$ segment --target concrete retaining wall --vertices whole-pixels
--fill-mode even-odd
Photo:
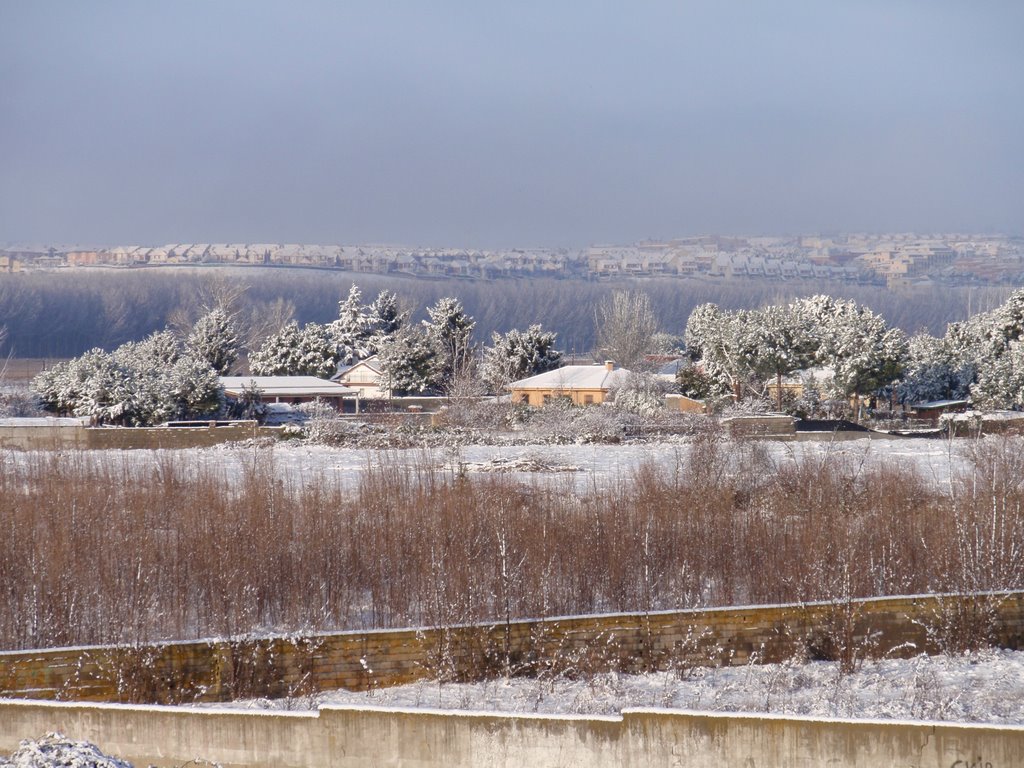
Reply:
[[[553,668],[584,673],[613,669],[637,671],[699,665],[781,661],[799,652],[853,663],[867,655],[912,656],[980,638],[1005,648],[1024,648],[1024,593],[998,593],[974,596],[918,596],[826,603],[637,614],[615,614],[444,628],[329,633],[321,635],[171,643],[129,647],[87,647],[0,653],[0,696],[61,700],[177,703],[256,697],[277,698],[339,688],[358,690],[391,686],[421,679],[478,679],[503,673],[507,665],[515,673],[529,673]]]
[[[172,708],[0,701],[0,755],[14,751],[19,739],[57,730],[72,738],[92,741],[108,752],[140,765],[180,766],[198,758],[233,766],[288,768],[402,766],[461,768],[501,767],[516,768],[608,768],[741,766],[783,768],[909,766],[926,768],[1008,768],[1024,765],[1024,728],[868,721],[849,721],[638,710],[626,710],[620,717],[588,718],[325,707],[318,712],[302,714]]]

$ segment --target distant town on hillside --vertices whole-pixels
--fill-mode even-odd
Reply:
[[[275,266],[317,268],[363,273],[403,275],[426,278],[496,279],[514,277],[539,277],[605,279],[629,277],[676,277],[721,280],[781,281],[815,279],[895,287],[928,282],[955,285],[1008,285],[1024,283],[1024,238],[1017,236],[948,234],[927,235],[909,234],[850,234],[833,236],[751,237],[708,235],[621,245],[596,245],[581,249],[515,248],[489,250],[372,245],[250,244],[181,243],[156,246],[135,245],[95,248],[78,246],[13,244],[0,248],[0,272],[97,267],[127,268],[183,265]]]

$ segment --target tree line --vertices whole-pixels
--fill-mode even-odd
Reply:
[[[252,346],[244,342],[238,310],[228,293],[192,323],[154,332],[139,342],[129,341],[108,352],[98,347],[46,369],[33,380],[32,387],[44,409],[61,414],[89,417],[93,422],[138,425],[218,415],[239,416],[253,404],[243,397],[239,403],[226,403],[219,377],[236,371],[237,360],[254,376],[312,376],[326,379],[359,362],[376,355],[382,375],[381,387],[392,395],[502,392],[507,382],[559,366],[562,354],[554,349],[556,334],[536,325],[504,334],[492,333],[492,345],[482,352],[472,339],[475,322],[456,298],[444,297],[427,309],[427,319],[413,324],[397,295],[384,289],[371,303],[363,303],[361,289],[354,285],[338,304],[336,318],[328,323],[286,321]]]
[[[1024,289],[1019,289],[993,310],[976,314],[963,321],[949,323],[941,337],[922,331],[909,337],[902,329],[890,327],[880,315],[853,301],[821,295],[755,310],[727,311],[713,304],[699,305],[691,314],[685,331],[686,350],[697,366],[680,374],[685,394],[696,396],[728,392],[736,401],[748,396],[763,397],[773,383],[777,408],[783,407],[783,377],[817,366],[827,370],[827,377],[805,376],[804,390],[840,398],[868,396],[902,404],[926,401],[969,399],[984,408],[1024,409]]]
[[[427,318],[415,324],[404,300],[386,288],[367,304],[359,287],[353,284],[330,322],[300,324],[285,312],[263,319],[262,334],[240,332],[239,289],[222,291],[194,322],[179,314],[177,329],[165,328],[138,342],[126,342],[110,353],[98,348],[42,372],[32,384],[46,410],[89,417],[98,422],[150,424],[172,419],[204,417],[227,410],[217,376],[229,374],[241,356],[252,375],[304,375],[327,378],[373,355],[381,375],[380,388],[391,395],[430,394],[467,395],[502,394],[510,382],[559,367],[562,354],[556,347],[557,334],[536,323],[503,334],[495,331],[486,349],[474,342],[476,322],[456,297],[443,297],[426,309]],[[753,310],[725,310],[712,303],[699,305],[690,313],[683,338],[663,332],[648,294],[616,290],[596,307],[596,355],[639,370],[647,369],[651,355],[685,353],[693,364],[678,371],[677,390],[693,397],[730,394],[734,401],[766,396],[773,383],[776,408],[783,409],[783,377],[806,371],[802,394],[805,410],[814,410],[813,398],[886,398],[890,404],[969,397],[985,408],[1024,408],[1024,290],[1018,290],[997,308],[948,325],[942,338],[923,332],[910,337],[871,309],[852,300],[819,295]],[[664,393],[655,382],[633,380],[625,396],[635,412],[643,412]],[[815,366],[828,372],[825,378],[808,371]]]
[[[46,272],[0,276],[0,326],[8,332],[0,341],[0,357],[70,358],[95,347],[112,350],[128,341],[139,341],[154,332],[195,319],[203,307],[215,304],[218,295],[233,294],[244,343],[252,348],[287,321],[329,323],[336,317],[337,302],[356,280],[369,296],[386,289],[403,297],[414,320],[426,319],[425,308],[448,296],[457,297],[476,323],[476,332],[483,339],[533,322],[558,332],[563,351],[587,354],[597,344],[596,308],[617,290],[640,290],[647,295],[663,329],[680,335],[693,308],[709,302],[726,309],[750,309],[823,293],[859,302],[882,316],[888,324],[911,334],[924,330],[940,336],[949,322],[965,320],[972,313],[992,309],[1007,298],[1008,289],[925,287],[897,293],[859,286],[810,281],[796,284],[750,283],[736,284],[681,280],[659,280],[604,282],[548,279],[481,282],[461,280],[418,280],[413,278],[283,269],[209,270]]]

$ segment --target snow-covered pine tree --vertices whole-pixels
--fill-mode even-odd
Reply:
[[[230,314],[218,306],[197,320],[186,341],[186,348],[193,357],[207,362],[211,368],[220,375],[227,375],[238,356],[239,341],[237,328]]]
[[[423,321],[427,336],[436,349],[434,383],[441,388],[448,386],[470,363],[473,354],[472,333],[475,323],[474,319],[466,313],[460,301],[450,297],[444,297],[427,310],[429,321]]]
[[[195,418],[217,413],[223,406],[223,389],[220,384],[219,375],[206,360],[197,358],[191,355],[186,355],[181,357],[162,379],[165,400],[171,413],[167,418],[176,419]]]
[[[978,370],[977,380],[970,388],[971,397],[975,404],[983,408],[1020,410],[1024,409],[1024,341],[1015,340],[1009,342],[1005,352],[997,358],[990,360]]]
[[[782,411],[782,378],[808,366],[813,359],[815,344],[805,322],[791,306],[770,306],[749,314],[750,330],[749,348],[751,353],[751,372],[764,382],[773,381],[776,388],[776,408]]]
[[[353,283],[347,297],[339,303],[338,318],[329,325],[328,329],[337,347],[336,355],[338,362],[344,365],[351,365],[373,353],[371,341],[374,334],[373,322],[367,308],[361,303],[361,290]]]
[[[754,372],[756,338],[753,332],[755,325],[752,313],[744,310],[729,312],[722,310],[714,304],[702,304],[693,310],[687,322],[685,336],[688,352],[699,357],[705,373],[738,400],[742,397]]]
[[[481,375],[491,392],[501,393],[510,382],[558,368],[561,362],[562,353],[553,348],[558,334],[550,331],[544,331],[540,324],[532,324],[524,331],[514,329],[505,334],[493,333],[491,346],[485,350],[481,370]]]
[[[305,375],[321,377],[330,377],[337,369],[337,346],[333,334],[323,325],[310,323],[300,329],[297,323],[293,321],[268,338],[260,349],[249,357],[250,370],[255,375]]]
[[[950,331],[942,340],[925,333],[916,334],[909,339],[907,359],[902,378],[896,388],[896,395],[899,402],[909,404],[925,401],[947,399],[960,399],[968,396],[970,385],[975,378],[977,357],[969,361],[956,351],[956,345],[950,343]]]
[[[398,296],[393,292],[386,290],[382,290],[368,309],[368,313],[377,347],[383,342],[395,335],[408,322],[408,312],[402,310]]]
[[[437,366],[437,349],[425,330],[415,327],[406,326],[384,343],[378,353],[378,359],[381,371],[381,388],[396,396],[424,393],[434,385]]]
[[[120,365],[137,369],[156,368],[173,365],[180,357],[182,353],[181,345],[172,331],[166,329],[151,334],[139,342],[127,342],[116,349],[113,354],[115,359]]]

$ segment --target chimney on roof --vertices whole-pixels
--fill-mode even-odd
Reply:
[[[604,364],[607,371],[613,371],[615,367],[614,361],[610,360],[604,360]]]

